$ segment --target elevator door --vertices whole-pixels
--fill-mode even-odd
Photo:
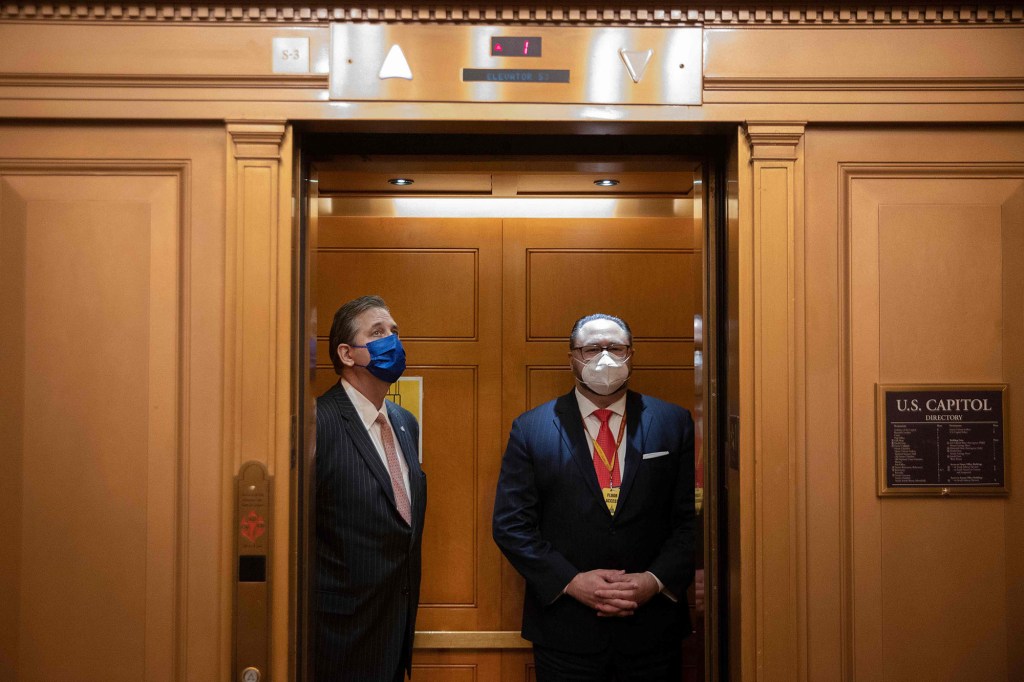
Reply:
[[[676,215],[589,218],[569,217],[507,217],[483,210],[484,217],[413,217],[345,215],[344,202],[335,201],[317,217],[314,301],[317,311],[317,367],[311,390],[317,396],[337,381],[326,350],[332,314],[343,301],[369,292],[383,295],[399,325],[408,356],[407,376],[422,377],[422,459],[428,478],[428,507],[423,546],[423,577],[414,668],[416,680],[532,680],[532,658],[527,644],[518,638],[524,585],[490,538],[490,518],[501,457],[511,422],[519,413],[572,389],[566,338],[575,319],[592,311],[620,315],[632,325],[636,352],[631,387],[694,409],[693,320],[701,305],[701,250],[695,240],[693,198],[675,199]],[[687,679],[703,679],[703,640],[689,639]],[[457,207],[452,215],[468,214]]]

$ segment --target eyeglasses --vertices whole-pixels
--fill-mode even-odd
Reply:
[[[588,345],[572,348],[572,350],[577,351],[584,360],[590,360],[600,355],[603,351],[607,351],[611,355],[619,359],[625,359],[631,354],[631,346],[623,344],[610,344],[603,346],[595,345]]]

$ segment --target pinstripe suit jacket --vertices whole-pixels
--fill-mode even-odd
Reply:
[[[340,381],[316,401],[316,582],[313,602],[316,680],[391,681],[403,670],[410,670],[412,644],[420,585],[422,532],[426,503],[426,478],[420,467],[418,453],[418,424],[410,412],[386,400],[389,418],[409,469],[411,525],[405,523],[396,508],[389,473]]]
[[[624,474],[616,514],[610,515],[600,490],[574,391],[521,415],[514,421],[502,463],[493,516],[493,537],[506,556],[526,580],[522,634],[537,645],[580,654],[603,652],[609,647],[635,654],[661,646],[674,646],[691,631],[685,595],[694,573],[694,427],[689,412],[678,406],[630,391],[626,399],[627,441]],[[628,572],[652,571],[679,600],[657,595],[628,618],[598,618],[592,610],[561,592],[577,573],[597,569],[622,569]]]

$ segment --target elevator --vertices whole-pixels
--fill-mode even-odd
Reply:
[[[719,438],[716,329],[725,267],[712,261],[725,247],[724,180],[729,150],[724,138],[711,135],[634,135],[455,134],[450,127],[432,135],[310,132],[302,136],[303,241],[299,291],[304,315],[297,400],[301,405],[306,463],[295,483],[308,495],[299,505],[299,519],[310,518],[312,399],[338,381],[327,355],[327,333],[335,309],[343,302],[370,292],[384,296],[400,326],[409,364],[404,378],[418,393],[422,464],[430,485],[424,538],[422,587],[413,665],[416,678],[445,679],[461,666],[474,666],[481,679],[531,679],[532,657],[528,642],[519,637],[524,583],[492,542],[489,530],[497,474],[511,422],[520,413],[565,393],[573,385],[566,358],[567,334],[575,319],[595,311],[621,316],[633,328],[635,353],[630,388],[689,408],[697,426],[695,449],[697,516],[695,531],[697,580],[687,596],[695,630],[683,644],[684,680],[725,679],[720,634],[728,632],[725,550],[717,545],[727,523]],[[307,529],[297,568],[301,580],[316,543]],[[310,612],[298,619],[297,642],[307,658]],[[390,399],[409,402],[408,389],[394,389]]]
[[[529,651],[518,635],[519,583],[484,533],[496,465],[512,416],[564,387],[564,307],[619,306],[638,323],[636,387],[689,405],[702,424],[705,614],[702,652],[705,680],[1024,680],[1024,539],[1023,401],[1013,396],[1023,381],[1024,11],[1004,3],[791,5],[531,3],[334,3],[297,7],[267,1],[240,8],[176,2],[155,7],[109,2],[53,5],[25,0],[0,5],[0,428],[0,680],[300,680],[305,662],[309,408],[322,383],[323,320],[340,301],[317,299],[320,284],[385,293],[409,334],[413,376],[423,388],[424,466],[430,468],[430,562],[416,652],[417,680],[528,679]],[[922,384],[1007,386],[1007,491],[987,498],[879,495],[878,387]],[[604,261],[643,276],[586,289],[569,285]],[[565,200],[587,213],[472,211],[465,202],[516,206]],[[436,454],[441,430],[459,442],[458,472]],[[463,434],[436,410],[440,403],[473,417]],[[669,184],[627,191],[628,176],[649,172]],[[372,188],[402,172],[415,184]],[[592,183],[618,177],[617,199]],[[527,296],[534,284],[558,295]],[[320,196],[321,179],[341,184]],[[702,180],[691,192],[680,173]],[[701,313],[700,332],[684,318]]]

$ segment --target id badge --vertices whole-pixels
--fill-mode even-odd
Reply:
[[[615,487],[602,488],[604,499],[609,510],[613,514],[615,513],[619,496],[620,488]]]

